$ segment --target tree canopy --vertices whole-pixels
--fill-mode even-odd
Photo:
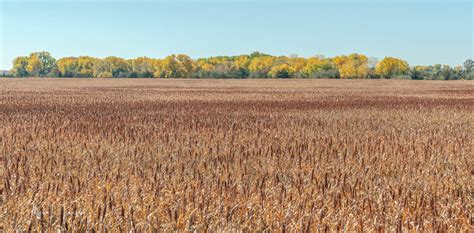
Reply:
[[[435,80],[474,79],[474,62],[470,59],[466,60],[462,66],[452,67],[445,65],[437,64],[430,66],[418,66],[410,67],[406,61],[399,58],[386,57],[380,61],[376,58],[356,53],[327,58],[321,55],[302,59],[295,54],[288,56],[274,56],[259,52],[254,52],[248,55],[228,56],[221,56],[193,59],[184,54],[174,54],[161,59],[142,57],[127,59],[112,56],[103,58],[97,58],[86,56],[61,58],[57,60],[47,52],[43,51],[32,53],[28,56],[20,56],[14,59],[11,74],[15,77],[80,77],[113,78],[127,77],[132,78],[334,78],[349,79],[382,78],[430,79]]]
[[[376,65],[375,70],[376,74],[377,74],[385,78],[390,78],[395,76],[406,75],[407,75],[409,70],[409,66],[407,62],[403,60],[396,58],[390,57],[386,57]]]

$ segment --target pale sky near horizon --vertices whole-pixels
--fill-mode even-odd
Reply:
[[[25,56],[34,51],[48,51],[55,57],[88,55],[96,57],[117,56],[128,58],[143,56],[162,58],[173,53],[184,53],[194,58],[211,56],[248,54],[255,51],[278,55],[296,54],[305,57],[321,54],[330,57],[356,52],[381,59],[386,56],[399,57],[406,60],[412,65],[446,64],[459,65],[473,56],[473,2],[469,0],[414,0],[410,1],[340,0],[293,1],[285,0],[232,0],[228,1],[202,0],[115,1],[111,0],[48,0],[0,0],[0,69],[10,69],[12,60],[17,56]]]

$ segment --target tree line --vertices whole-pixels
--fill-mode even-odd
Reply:
[[[316,56],[308,58],[302,58],[295,55],[285,56],[273,56],[255,51],[249,55],[229,56],[219,56],[206,58],[192,59],[188,56],[183,54],[171,55],[163,59],[158,59],[143,57],[132,59],[126,59],[112,56],[101,59],[87,56],[73,57],[65,57],[57,60],[47,51],[32,53],[28,56],[21,56],[14,59],[10,74],[14,77],[58,77],[135,78],[302,78],[363,79],[367,78],[374,79],[382,78],[443,80],[474,79],[474,63],[470,58],[461,66],[452,67],[448,65],[416,66],[411,66],[404,60],[392,57],[386,57],[380,60],[360,54],[354,54],[338,56],[331,58],[327,58],[323,56]]]

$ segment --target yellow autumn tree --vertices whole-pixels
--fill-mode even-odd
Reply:
[[[155,77],[166,78],[186,78],[190,77],[195,70],[197,70],[197,66],[196,62],[186,55],[182,54],[176,55],[171,55],[159,62],[159,67],[155,73]]]
[[[48,76],[54,76],[56,75],[54,71],[56,70],[56,60],[51,56],[49,52],[48,52],[42,51],[44,52],[39,52],[31,53],[28,59],[28,64],[26,68],[30,76],[37,76],[41,77]]]
[[[111,56],[97,61],[94,66],[94,76],[97,77],[103,78],[118,77],[126,77],[128,76],[131,69],[130,65],[125,59]]]
[[[376,65],[375,70],[376,74],[377,74],[385,78],[390,78],[394,76],[403,75],[404,75],[408,74],[409,68],[409,66],[407,62],[401,59],[390,57],[386,57]]]
[[[273,66],[271,69],[268,73],[269,76],[273,78],[289,78],[292,76],[292,72],[291,67],[287,64],[279,64],[281,65]]]
[[[161,73],[162,71],[162,67],[163,59],[153,59],[152,62],[153,68],[155,72],[154,71],[153,77],[156,78],[160,78]]]
[[[79,72],[78,59],[75,57],[66,57],[58,60],[57,63],[58,70],[60,74],[61,77],[76,77]]]
[[[242,55],[235,58],[234,64],[241,69],[246,70],[250,69],[249,68],[250,60],[248,56],[246,55]]]
[[[205,72],[209,72],[213,71],[215,67],[213,66],[215,65],[211,64],[204,60],[201,60],[197,62],[198,69],[201,71]]]
[[[15,78],[16,77],[23,77],[28,76],[28,72],[27,68],[28,64],[28,57],[24,56],[19,56],[21,57],[16,57],[13,62],[13,67],[11,70],[11,71]]]
[[[288,58],[288,64],[290,68],[291,73],[296,76],[299,77],[298,74],[302,74],[304,72],[302,72],[307,63],[307,59],[303,58]]]
[[[368,60],[367,56],[359,54],[354,53],[347,56],[338,56],[332,59],[333,63],[335,64],[337,68],[341,78],[345,79],[350,78],[366,78],[369,72],[368,64]]]
[[[330,59],[326,59],[321,57],[312,57],[308,59],[305,66],[302,70],[302,74],[303,73],[305,77],[314,78],[336,78],[338,77],[338,73],[336,68],[334,64]]]
[[[184,72],[183,77],[190,77],[191,75],[197,68],[196,62],[187,55],[183,54],[178,54],[177,56],[176,54],[176,59],[179,61],[180,65],[184,68]]]
[[[269,56],[260,56],[252,59],[249,65],[249,70],[251,73],[252,77],[262,78],[267,76],[268,73],[271,69],[275,60],[275,57]]]
[[[98,60],[99,59],[87,56],[80,56],[77,60],[78,70],[77,77],[93,77],[94,75],[94,66],[95,64]]]

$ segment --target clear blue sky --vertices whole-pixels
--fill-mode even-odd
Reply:
[[[185,53],[194,58],[208,56],[245,54],[256,51],[277,55],[288,55],[294,53],[304,57],[322,54],[332,56],[357,52],[376,57],[393,56],[405,59],[412,65],[422,65],[439,63],[452,65],[461,64],[467,59],[473,57],[473,4],[471,0],[400,0],[325,1],[245,0],[223,1],[212,0],[150,1],[134,1],[88,0],[62,1],[58,0],[42,1],[38,0],[26,1],[0,0],[1,25],[0,29],[1,43],[0,69],[9,69],[14,57],[44,50],[51,52],[55,57],[88,55],[102,57],[111,55],[129,58],[144,56],[159,58],[175,53]]]

